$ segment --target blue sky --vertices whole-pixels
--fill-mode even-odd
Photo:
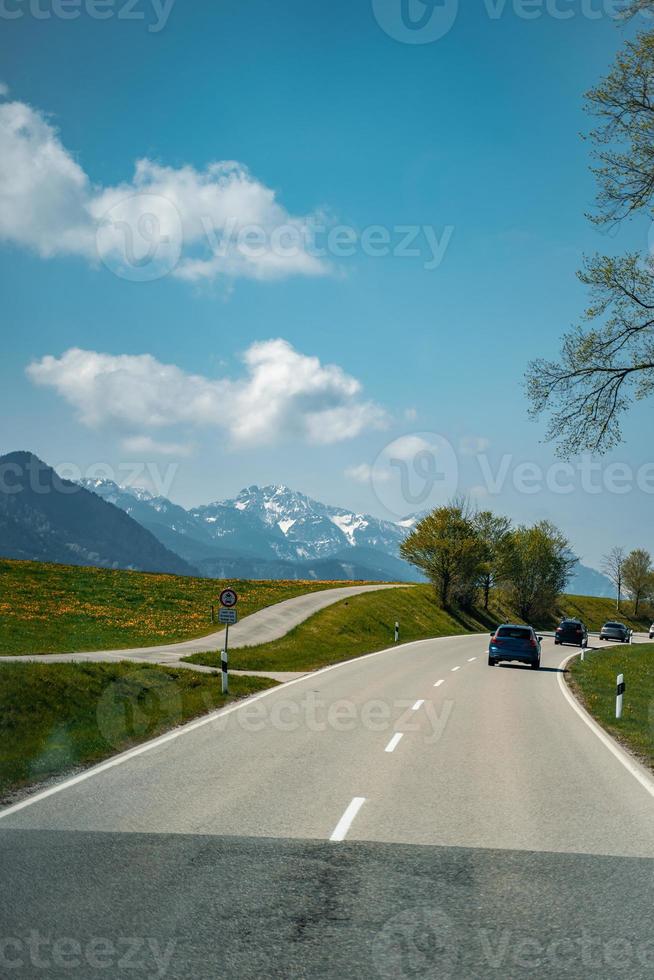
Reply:
[[[456,453],[460,490],[522,522],[549,517],[566,530],[578,552],[593,565],[612,544],[645,545],[653,496],[635,486],[625,493],[585,490],[577,473],[570,493],[524,492],[516,466],[535,463],[546,473],[555,460],[554,447],[543,444],[544,426],[529,420],[521,379],[530,357],[557,355],[559,337],[580,316],[586,295],[574,276],[584,252],[647,245],[647,227],[635,224],[607,240],[584,219],[594,200],[581,96],[607,69],[626,32],[602,12],[602,0],[543,5],[539,18],[523,19],[515,5],[465,3],[447,35],[428,44],[403,44],[380,28],[370,1],[174,3],[162,26],[149,0],[131,9],[143,19],[121,17],[122,1],[105,9],[112,15],[99,21],[84,0],[66,21],[47,0],[37,9],[15,0],[4,7],[21,15],[2,24],[2,80],[7,86],[5,126],[13,127],[0,201],[11,214],[0,226],[0,272],[5,328],[0,449],[29,448],[53,464],[74,464],[84,473],[99,463],[121,478],[148,464],[173,499],[189,505],[229,496],[246,484],[283,482],[323,500],[389,517],[409,512],[380,465],[394,454],[413,465],[416,453],[444,436]],[[283,221],[293,229],[386,228],[391,254],[406,226],[425,228],[447,247],[436,268],[422,230],[416,237],[420,255],[369,255],[358,240],[351,256],[300,254],[268,264],[268,255],[245,266],[235,254],[212,264],[211,247],[199,231],[203,208],[215,224],[226,192],[239,220],[260,219],[266,237]],[[142,192],[174,200],[184,222],[182,253],[174,270],[150,281],[129,281],[118,259],[119,241],[96,239],[88,223],[109,214],[129,223],[141,216],[120,203]],[[650,460],[651,405],[638,404],[625,425],[626,442],[608,458],[637,468]],[[488,477],[505,459],[506,479],[489,493]],[[147,172],[134,182],[135,161],[146,159]],[[398,0],[376,0],[392,18]],[[73,347],[86,352],[82,360],[62,360]],[[206,171],[218,161],[235,161],[236,166]],[[574,13],[564,21],[552,15],[554,8]],[[451,485],[444,480],[426,504]]]

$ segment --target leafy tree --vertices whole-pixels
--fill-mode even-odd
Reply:
[[[591,300],[580,326],[564,336],[559,360],[536,359],[528,367],[526,383],[532,416],[548,415],[547,439],[558,441],[560,451],[567,456],[583,448],[604,453],[621,440],[621,420],[632,401],[648,397],[654,389],[654,260],[632,253],[619,257],[596,255],[586,261],[578,276],[589,289]],[[590,220],[601,226],[610,226],[643,210],[651,218],[654,189],[654,32],[648,29],[626,44],[606,78],[587,94],[587,110],[598,123],[589,135],[595,164],[593,169],[598,183],[597,210]],[[654,6],[651,0],[636,0],[627,8],[629,13]]]
[[[531,527],[521,526],[509,533],[501,546],[499,574],[510,600],[522,618],[526,621],[546,615],[550,612],[559,594],[563,592],[578,559],[572,555],[569,542],[555,526],[547,521],[542,521]]]
[[[602,570],[616,587],[616,609],[620,612],[620,607],[622,595],[624,579],[624,565],[626,557],[625,549],[620,546],[616,546],[602,558]]]
[[[490,592],[496,583],[501,549],[511,529],[511,520],[507,517],[495,515],[490,511],[479,511],[474,518],[474,524],[484,547],[484,558],[481,566],[479,583],[482,589],[484,609],[488,611]]]
[[[471,585],[474,593],[474,584],[478,578],[485,551],[472,516],[466,503],[462,501],[455,501],[449,505],[437,508],[420,521],[409,536],[402,543],[400,549],[402,557],[423,571],[435,588],[442,606],[447,609],[455,598],[466,605],[470,603]]]
[[[624,560],[623,571],[624,585],[634,603],[634,615],[638,616],[640,604],[645,600],[650,598],[654,592],[654,573],[650,555],[645,549],[636,549]]]

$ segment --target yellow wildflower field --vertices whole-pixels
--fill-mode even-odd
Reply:
[[[88,651],[172,642],[206,634],[219,627],[211,624],[211,605],[215,606],[217,615],[219,592],[227,585],[233,586],[239,595],[238,610],[240,618],[266,606],[306,592],[346,585],[341,581],[230,581],[22,561],[0,560],[0,655]]]

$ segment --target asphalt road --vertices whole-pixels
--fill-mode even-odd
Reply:
[[[485,637],[459,637],[415,643],[305,677],[95,768],[91,774],[0,814],[0,935],[12,939],[13,977],[35,976],[32,929],[49,938],[40,951],[44,976],[278,977],[651,977],[654,967],[651,912],[654,907],[654,791],[648,777],[625,767],[563,697],[558,666],[566,652],[545,640],[542,671],[515,666],[487,667]],[[104,725],[129,725],[133,713],[108,699]],[[80,965],[58,967],[52,940],[67,940]],[[138,971],[118,962],[128,938],[140,941]],[[104,939],[107,968],[98,968],[94,941]]]

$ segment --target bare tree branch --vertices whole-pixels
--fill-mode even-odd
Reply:
[[[597,256],[587,262],[579,277],[591,289],[591,303],[584,317],[586,323],[601,320],[600,326],[580,326],[564,336],[559,362],[537,359],[529,365],[526,380],[531,415],[537,417],[544,413],[549,416],[547,439],[558,441],[561,455],[570,455],[583,448],[604,453],[621,440],[621,418],[633,400],[647,397],[654,387],[654,266],[632,254],[621,258]]]

